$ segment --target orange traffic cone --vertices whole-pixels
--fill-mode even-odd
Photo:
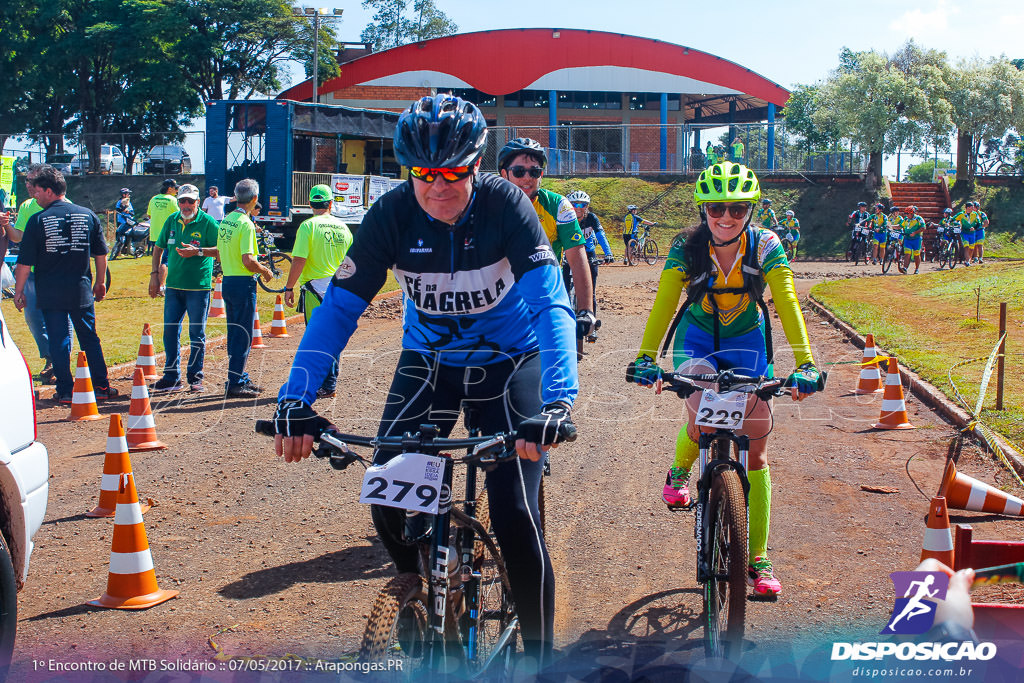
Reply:
[[[270,330],[268,336],[272,338],[282,338],[289,337],[286,326],[285,313],[281,295],[277,295],[274,310],[271,329]]]
[[[214,289],[208,313],[208,318],[226,318],[226,311],[223,300],[222,293],[222,281],[218,276]]]
[[[954,566],[954,547],[946,503],[946,499],[942,496],[938,496],[931,499],[922,548],[920,560],[923,561],[928,558],[934,558],[950,567]]]
[[[1015,516],[1024,516],[1024,501],[971,477],[958,472],[953,461],[948,460],[938,494],[947,498],[950,508]]]
[[[67,420],[72,421],[81,421],[101,419],[98,411],[89,368],[87,363],[86,354],[79,350],[73,390],[71,413]]]
[[[130,452],[166,449],[168,445],[158,440],[150,405],[148,389],[140,367],[135,370],[129,414],[127,420],[127,430],[126,439]]]
[[[912,429],[917,428],[910,423],[906,408],[897,359],[890,357],[888,364],[888,373],[886,377],[879,422],[872,425],[875,429]]]
[[[251,348],[254,349],[266,348],[266,345],[264,344],[260,325],[258,307],[254,312],[253,326],[252,331]]]
[[[883,391],[883,387],[880,369],[876,360],[877,352],[872,334],[866,334],[863,360],[857,389],[853,393],[858,395],[879,393]]]
[[[119,486],[119,479],[121,474],[133,474],[122,420],[120,414],[111,414],[108,434],[105,460],[104,464],[98,505],[87,513],[86,517],[111,517],[115,516],[117,494]],[[147,512],[151,507],[147,504],[140,504],[141,513]]]
[[[160,590],[157,584],[152,556],[150,551],[132,474],[121,474],[116,507],[107,590],[102,596],[88,603],[95,606],[122,609],[145,609],[166,601],[178,595],[178,591]]]
[[[155,354],[151,329],[149,323],[144,323],[143,331],[140,340],[140,344],[137,362],[137,367],[142,369],[144,374],[144,378],[148,380],[160,379],[160,375],[157,372],[155,360]]]

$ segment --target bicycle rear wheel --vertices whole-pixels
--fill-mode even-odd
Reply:
[[[654,265],[657,261],[659,253],[657,243],[652,239],[647,239],[643,248],[643,259],[650,265]]]
[[[638,265],[640,260],[640,254],[638,254],[639,249],[637,240],[633,239],[629,243],[627,250],[627,257],[628,265],[632,266],[634,265]]]
[[[708,557],[711,576],[704,586],[705,652],[708,657],[726,657],[739,652],[743,637],[745,624],[747,545],[747,509],[742,484],[736,471],[729,469],[717,474],[713,479],[708,505]]]
[[[289,255],[282,252],[275,252],[269,254],[264,261],[273,274],[272,279],[268,282],[264,282],[262,277],[257,278],[258,283],[262,289],[270,293],[284,293],[287,282],[287,278],[292,259]]]
[[[422,665],[427,654],[428,624],[427,596],[420,575],[412,573],[403,573],[391,579],[377,595],[365,628],[359,654],[360,661],[373,662],[400,661],[401,665],[396,672],[399,678],[406,677]],[[396,670],[389,667],[387,671]]]

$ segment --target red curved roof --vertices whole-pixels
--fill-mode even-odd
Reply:
[[[525,88],[546,74],[565,68],[603,66],[629,67],[690,78],[726,87],[780,106],[785,105],[790,93],[777,84],[738,64],[698,50],[654,39],[591,30],[534,28],[494,30],[454,35],[406,45],[361,57],[343,65],[341,75],[324,83],[319,92],[329,92],[407,71],[428,70],[446,73],[463,80],[477,90],[494,95],[505,95]],[[312,98],[312,83],[308,80],[280,94],[281,99],[307,100]]]

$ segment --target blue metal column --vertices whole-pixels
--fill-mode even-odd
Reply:
[[[560,171],[559,160],[559,154],[557,146],[558,139],[557,130],[558,123],[557,108],[557,91],[549,90],[549,125],[548,146],[551,151],[551,165],[557,173]]]
[[[767,154],[766,165],[769,170],[773,171],[775,167],[775,105],[772,103],[768,103],[768,120],[767,143]]]
[[[668,93],[661,93],[660,98],[660,129],[659,152],[659,168],[662,173],[666,172],[668,168],[668,102]]]
[[[702,107],[698,104],[694,109],[694,139],[693,146],[704,151],[701,143],[701,129],[698,124],[699,121],[702,117]]]
[[[736,131],[734,123],[737,106],[736,105],[736,99],[729,101],[728,116],[729,131],[728,138],[729,138],[726,143],[726,155],[727,157],[731,156],[730,146],[735,138],[736,136]]]

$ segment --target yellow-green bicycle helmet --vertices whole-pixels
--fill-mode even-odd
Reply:
[[[701,172],[696,182],[694,195],[695,201],[698,205],[710,202],[740,202],[744,201],[756,203],[761,196],[758,179],[752,170],[740,164],[728,162],[713,165]]]

